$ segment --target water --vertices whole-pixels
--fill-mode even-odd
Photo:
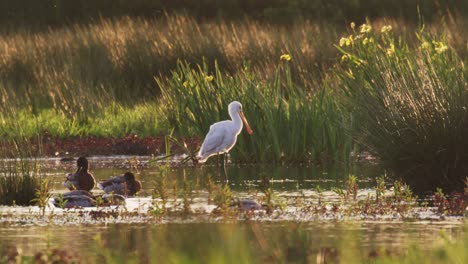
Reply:
[[[355,168],[350,172],[337,167],[323,168],[319,166],[304,166],[300,167],[280,166],[267,165],[243,166],[227,166],[226,172],[229,180],[230,187],[234,190],[241,191],[257,185],[262,175],[270,179],[273,190],[284,191],[314,188],[318,185],[325,189],[342,185],[349,173],[358,176],[361,188],[368,188],[374,186],[374,178],[383,174],[382,168],[374,164],[363,164]],[[143,182],[144,193],[150,194],[153,186],[152,182],[155,176],[161,173],[161,166],[155,163],[151,163],[148,156],[138,157],[116,156],[114,157],[100,157],[90,158],[90,170],[97,180],[104,180],[112,176],[121,175],[129,170],[138,171],[137,178]],[[220,169],[212,163],[205,166],[193,167],[171,167],[169,171],[169,178],[174,179],[181,183],[184,179],[199,182],[211,177],[216,182],[224,181],[224,175]],[[43,170],[47,171],[47,178],[51,181],[53,189],[58,192],[67,190],[62,186],[65,175],[76,170],[75,161],[63,162],[58,159],[47,159],[42,162]]]
[[[338,255],[348,255],[351,248],[352,255],[364,259],[385,249],[386,254],[400,255],[413,245],[418,245],[424,251],[429,251],[442,244],[441,232],[452,238],[459,238],[465,234],[463,217],[441,217],[426,209],[414,209],[406,215],[391,213],[380,215],[365,215],[361,213],[333,212],[330,204],[339,204],[344,208],[343,199],[336,193],[329,190],[333,187],[344,188],[346,177],[351,173],[357,176],[359,185],[358,200],[363,201],[375,193],[374,177],[382,175],[382,171],[378,166],[370,164],[358,166],[351,172],[334,168],[326,170],[319,167],[277,167],[269,165],[249,166],[228,166],[229,186],[235,197],[263,202],[264,194],[258,190],[262,177],[268,178],[277,203],[282,203],[282,209],[270,215],[262,211],[244,215],[223,216],[212,212],[217,207],[208,202],[207,179],[212,178],[215,186],[222,186],[223,176],[216,166],[209,165],[201,167],[173,167],[166,171],[156,164],[148,162],[148,157],[90,158],[91,171],[99,182],[111,176],[120,175],[129,170],[138,171],[137,176],[142,182],[144,187],[139,197],[127,199],[126,208],[101,209],[109,214],[95,216],[93,212],[101,210],[94,208],[63,210],[59,208],[48,209],[45,217],[40,217],[38,207],[0,207],[0,254],[9,248],[21,249],[23,255],[31,255],[58,247],[71,256],[94,263],[100,257],[112,262],[125,259],[137,258],[139,262],[186,262],[183,260],[196,260],[201,263],[212,262],[278,262],[306,262],[321,263],[320,259],[326,258],[332,261]],[[147,212],[152,205],[151,195],[155,186],[154,179],[162,174],[177,187],[167,205],[182,211],[184,182],[190,182],[189,196],[193,215],[175,214],[160,217],[148,216]],[[62,184],[65,174],[75,170],[75,162],[61,162],[57,159],[41,160],[41,167],[52,184],[53,193],[66,192]],[[316,192],[318,185],[324,192]],[[113,214],[118,210],[123,216]],[[326,207],[326,214],[319,211]]]
[[[138,256],[139,261],[143,263],[165,262],[189,259],[195,260],[201,263],[212,262],[219,263],[220,258],[233,263],[246,263],[240,260],[253,260],[260,262],[313,262],[329,250],[338,251],[340,255],[348,255],[350,250],[354,251],[351,256],[364,258],[383,249],[391,255],[400,255],[413,245],[420,247],[422,251],[429,251],[441,244],[440,234],[441,230],[451,237],[460,237],[460,226],[447,223],[400,223],[382,222],[378,223],[366,222],[309,222],[305,223],[285,222],[241,222],[239,223],[199,223],[146,225],[131,225],[125,224],[102,226],[97,225],[57,226],[4,227],[0,228],[0,244],[4,249],[13,246],[21,249],[24,255],[32,255],[38,252],[58,248],[66,251],[69,255],[93,262],[103,256],[109,261],[123,263],[122,259]]]

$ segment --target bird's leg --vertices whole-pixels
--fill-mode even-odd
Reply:
[[[229,183],[228,182],[228,179],[226,169],[226,157],[227,153],[224,153],[223,156],[223,171],[225,179],[225,184]]]

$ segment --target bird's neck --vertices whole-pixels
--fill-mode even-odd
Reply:
[[[242,119],[241,121],[240,115],[237,112],[233,111],[235,112],[230,113],[231,118],[234,124],[234,128],[235,126],[238,130],[239,133],[242,129],[243,125]]]
[[[78,167],[77,172],[77,173],[81,173],[79,172],[83,173],[87,173],[88,169],[88,167],[86,166],[81,166],[83,167]]]

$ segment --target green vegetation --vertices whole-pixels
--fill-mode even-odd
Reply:
[[[288,223],[266,227],[262,224],[254,223],[244,224],[220,224],[162,225],[145,228],[133,228],[121,225],[109,225],[110,231],[105,233],[101,230],[87,243],[89,249],[78,253],[75,248],[51,248],[41,251],[36,251],[34,256],[25,254],[15,247],[0,247],[1,262],[35,263],[34,261],[54,262],[119,263],[159,262],[182,263],[311,263],[451,263],[466,263],[468,257],[466,249],[468,241],[466,233],[452,237],[446,234],[441,234],[433,250],[428,250],[426,245],[420,242],[420,238],[404,239],[404,246],[400,247],[376,245],[367,245],[364,250],[361,244],[368,244],[380,239],[364,234],[364,230],[353,230],[353,226],[347,228],[340,225],[335,231],[339,233],[337,238],[325,238],[325,233],[319,228],[302,223]],[[384,233],[376,233],[380,235],[389,235]]]
[[[243,133],[236,145],[236,151],[232,152],[235,160],[255,162],[284,162],[288,163],[333,160],[343,160],[348,157],[352,147],[352,139],[345,130],[349,130],[349,117],[346,113],[342,113],[332,98],[330,92],[324,89],[314,94],[293,82],[289,65],[291,61],[283,60],[278,66],[274,79],[263,81],[253,72],[247,68],[242,73],[234,77],[222,73],[216,65],[214,75],[210,75],[205,64],[196,70],[191,68],[188,64],[180,63],[172,77],[165,80],[158,79],[158,83],[162,90],[162,101],[166,103],[166,116],[178,135],[205,135],[210,125],[217,121],[229,118],[226,107],[232,100],[238,100],[244,103],[244,112],[253,130],[259,132],[250,137]]]
[[[52,194],[51,195],[50,190],[49,181],[46,179],[40,183],[38,188],[36,190],[35,194],[35,198],[30,201],[34,203],[40,208],[41,214],[43,217],[45,214],[46,209],[49,205],[49,199],[51,198]]]
[[[417,32],[418,41],[410,44],[394,34],[391,25],[373,29],[370,24],[364,24],[358,28],[353,25],[351,34],[341,39],[339,49],[343,52],[342,63],[343,67],[336,71],[343,81],[345,103],[359,122],[356,133],[359,142],[373,152],[388,167],[419,193],[426,191],[435,191],[437,186],[447,190],[463,191],[464,182],[468,168],[464,161],[468,156],[466,149],[468,142],[466,138],[468,123],[468,92],[467,87],[468,73],[464,63],[453,50],[448,47],[445,40],[422,31]]]
[[[36,193],[36,189],[38,189],[41,182],[41,177],[37,167],[35,168],[36,163],[23,160],[15,162],[6,161],[2,159],[0,162],[0,205],[31,205]]]
[[[0,0],[0,205],[38,205],[39,214],[2,211],[2,223],[55,225],[105,224],[111,231],[107,238],[98,233],[92,240],[88,237],[78,254],[64,248],[41,251],[34,255],[22,254],[21,249],[0,246],[0,262],[16,263],[51,262],[117,263],[158,262],[183,263],[311,263],[467,263],[468,234],[466,229],[451,236],[442,234],[435,247],[418,246],[417,241],[399,241],[396,248],[373,243],[378,238],[363,239],[362,234],[372,229],[368,223],[359,222],[358,230],[348,227],[360,219],[386,221],[377,225],[377,230],[394,218],[399,221],[429,219],[461,219],[467,215],[468,175],[468,122],[468,2],[454,0],[354,1],[292,0],[251,1],[247,0],[153,1],[149,0],[127,1]],[[88,136],[92,138],[90,146],[104,138],[127,138],[132,146],[119,148],[136,154],[149,149],[144,140],[135,145],[135,138],[165,138],[167,161],[153,177],[152,197],[139,197],[133,210],[122,207],[107,207],[103,199],[98,196],[95,208],[63,210],[67,202],[63,195],[58,197],[60,209],[46,211],[51,196],[50,187],[36,159],[44,155],[42,142]],[[233,99],[241,102],[254,134],[241,133],[230,157],[234,163],[265,163],[344,167],[342,186],[324,190],[317,184],[315,190],[304,191],[297,185],[297,193],[277,194],[267,173],[259,174],[260,181],[249,183],[248,196],[261,203],[258,210],[244,210],[235,186],[216,184],[209,172],[205,182],[199,177],[177,179],[169,176],[169,158],[182,152],[189,154],[182,163],[191,159],[211,124],[228,118],[227,106]],[[375,191],[359,189],[359,177],[347,173],[355,161],[363,157],[361,149],[376,157],[388,171],[388,175],[377,177]],[[331,229],[322,223],[331,220],[347,228]],[[436,191],[431,199],[421,201],[415,195]],[[313,232],[309,224],[321,226],[327,232]],[[138,170],[138,161],[134,158],[133,169]],[[185,145],[187,136],[193,141]]]
[[[64,24],[60,27],[37,31],[2,29],[0,53],[0,133],[7,142],[18,133],[27,138],[39,138],[44,135],[59,138],[79,136],[118,137],[134,134],[139,136],[172,135],[176,138],[189,136],[202,139],[212,122],[228,118],[226,106],[232,99],[244,103],[245,113],[255,132],[251,138],[242,133],[230,156],[234,162],[317,163],[348,163],[362,149],[368,150],[419,193],[441,187],[446,191],[462,189],[466,170],[464,145],[466,72],[468,27],[464,15],[442,4],[431,12],[427,4],[421,4],[419,22],[430,21],[423,25],[397,19],[397,15],[384,19],[376,12],[368,12],[377,16],[370,26],[379,30],[386,27],[385,32],[363,29],[356,25],[350,30],[334,24],[333,19],[319,22],[298,16],[288,24],[261,21],[248,17],[238,20],[219,19],[198,20],[189,14],[164,13],[156,18],[136,17],[100,18],[80,24]],[[56,12],[59,17],[66,13],[68,4],[56,0]],[[307,10],[300,1],[292,1],[290,9]],[[338,47],[332,46],[341,36],[345,36]],[[273,5],[269,12],[282,9]]]

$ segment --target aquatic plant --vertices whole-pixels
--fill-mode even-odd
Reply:
[[[357,176],[353,175],[349,175],[347,180],[346,183],[346,197],[348,200],[351,196],[355,202],[357,198],[357,192],[359,187],[357,181]]]
[[[219,212],[226,215],[227,214],[231,211],[230,205],[233,199],[233,194],[228,184],[224,184],[218,185],[219,184],[212,186],[213,202],[217,207],[216,213],[217,212]]]
[[[356,122],[356,139],[380,159],[383,164],[390,170],[397,179],[402,179],[418,194],[435,190],[438,186],[448,191],[455,190],[462,190],[468,168],[463,160],[468,156],[467,148],[468,142],[466,137],[468,94],[466,87],[468,76],[464,63],[439,35],[433,35],[422,30],[417,32],[418,42],[409,42],[402,36],[397,35],[389,28],[376,32],[367,24],[363,24],[359,31],[352,29],[348,37],[344,37],[336,47],[342,52],[342,64],[335,72],[342,82],[344,103],[354,114]]]
[[[55,198],[55,200],[59,208],[64,209],[66,208],[66,204],[68,203],[68,200],[64,198],[64,197],[63,193],[59,193]]]
[[[5,205],[30,205],[35,196],[35,192],[39,188],[42,178],[37,163],[33,161],[28,161],[23,159],[8,161],[2,159],[0,162],[0,204]]]
[[[165,165],[159,166],[157,167],[159,171],[156,174],[153,179],[153,190],[152,194],[153,202],[153,208],[157,214],[161,209],[161,213],[165,213],[167,209],[167,204],[170,198],[175,195],[175,191],[177,183],[175,179],[170,178],[168,173],[170,169],[169,162]],[[167,148],[168,153],[170,154],[170,150]],[[160,198],[160,202],[155,200]],[[173,192],[170,191],[172,188]]]
[[[49,199],[50,199],[52,195],[50,192],[49,180],[45,179],[40,182],[39,188],[36,189],[35,194],[35,198],[30,201],[34,203],[40,208],[41,212],[41,215],[44,216],[46,208],[49,206]]]
[[[102,200],[102,196],[97,196],[95,200],[96,200],[96,209],[99,209],[104,203],[103,198]]]
[[[183,184],[181,189],[182,203],[182,213],[186,215],[190,214],[192,212],[191,205],[193,201],[194,191],[194,184],[193,180],[185,178],[185,173],[184,175],[184,179],[182,184]]]
[[[380,198],[384,195],[385,189],[385,178],[384,176],[380,176],[376,178],[376,188],[375,186],[376,194],[376,201],[378,202]],[[394,192],[395,196],[399,196],[400,192],[400,185],[396,185],[395,187],[394,185],[395,190]]]
[[[468,193],[466,192],[462,193],[458,192],[453,192],[449,195],[444,194],[443,190],[441,188],[437,188],[437,190],[433,196],[433,202],[437,209],[438,213],[442,215],[455,216],[465,216],[468,203]]]

